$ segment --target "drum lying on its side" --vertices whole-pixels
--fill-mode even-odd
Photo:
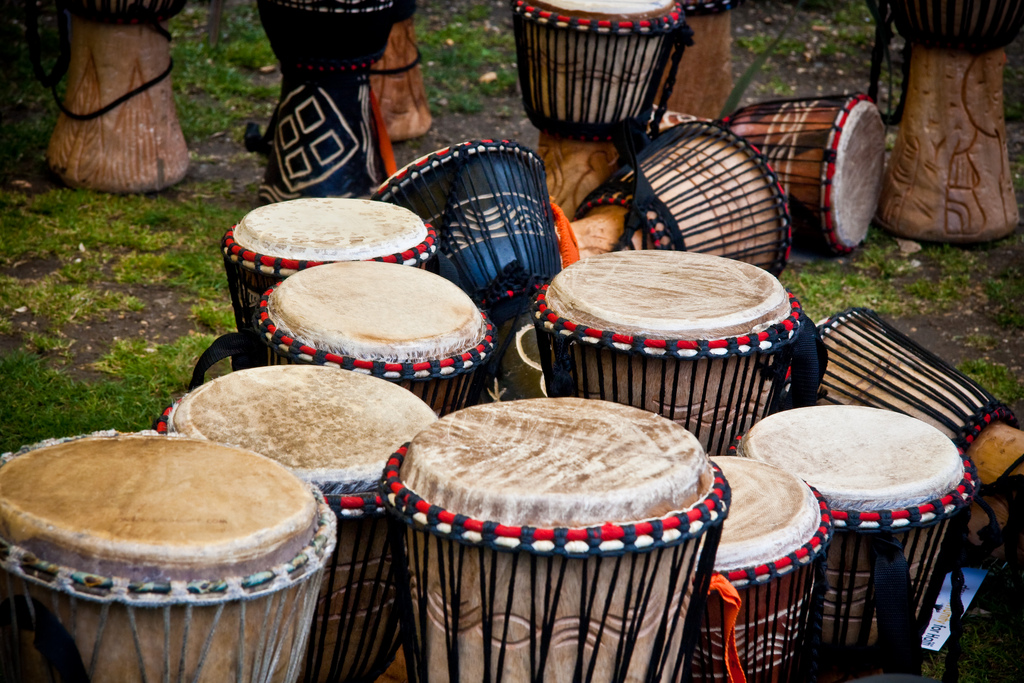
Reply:
[[[691,657],[729,495],[727,483],[711,465],[697,441],[681,427],[650,413],[612,403],[563,398],[515,401],[477,406],[449,415],[421,432],[389,462],[382,484],[387,512],[404,523],[408,583],[403,585],[407,624],[403,649],[417,681],[672,681],[681,680]]]
[[[280,465],[249,451],[194,439],[110,433],[48,441],[5,455],[0,463],[0,588],[4,679],[12,681],[80,680],[105,681],[184,680],[217,683],[236,681],[293,683],[299,674],[325,562],[335,546],[335,517],[319,495]],[[60,654],[51,669],[40,651]],[[31,647],[31,630],[42,651]]]
[[[164,413],[163,424],[167,431],[241,446],[258,452],[290,468],[299,477],[318,486],[337,517],[338,541],[333,557],[327,564],[303,670],[303,680],[312,682],[373,680],[388,667],[398,645],[398,613],[394,609],[396,587],[386,522],[377,486],[388,457],[400,446],[437,419],[431,408],[407,391],[383,380],[322,367],[290,365],[258,368],[231,373],[190,392]]]

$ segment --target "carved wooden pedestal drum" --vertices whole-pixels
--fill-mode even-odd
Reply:
[[[378,102],[390,141],[403,141],[424,135],[430,128],[432,120],[424,85],[414,28],[414,21],[411,17],[393,24],[383,57],[376,67],[371,70],[371,88]]]
[[[674,111],[709,119],[716,119],[723,115],[722,110],[733,87],[731,51],[732,43],[731,20],[731,10],[742,4],[742,0],[719,1],[706,3],[683,2],[688,25],[693,31],[693,45],[687,48],[677,70],[674,89],[668,101],[668,109]]]

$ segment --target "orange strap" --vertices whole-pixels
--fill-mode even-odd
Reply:
[[[735,635],[735,626],[742,601],[736,589],[722,574],[714,573],[710,582],[709,592],[714,591],[718,592],[724,606],[723,612],[725,617],[724,631],[725,639],[725,661],[727,676],[730,683],[746,683],[746,679],[738,653]]]
[[[559,251],[561,258],[563,268],[564,268],[578,261],[580,257],[577,239],[575,234],[567,217],[558,205],[554,203],[553,198],[551,198],[551,205],[555,219],[555,225],[559,243]]]
[[[379,150],[385,167],[385,172],[388,177],[394,175],[397,171],[397,166],[395,161],[391,143],[379,105],[378,101],[372,89],[370,91],[370,102],[376,126]]]

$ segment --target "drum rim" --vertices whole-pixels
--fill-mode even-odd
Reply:
[[[304,269],[328,263],[347,262],[347,259],[342,259],[322,261],[293,259],[258,253],[239,244],[234,238],[235,225],[225,233],[221,241],[221,248],[225,261],[239,266],[251,272],[262,275],[278,277],[286,277]],[[437,253],[438,243],[436,231],[430,224],[426,224],[427,235],[424,240],[406,250],[391,254],[359,260],[380,262],[411,266],[427,262]],[[268,267],[272,272],[267,272]]]
[[[411,443],[406,443],[393,454],[384,470],[380,485],[385,509],[413,530],[421,531],[465,545],[505,552],[525,552],[544,557],[557,556],[580,559],[597,556],[619,556],[629,553],[646,553],[657,549],[677,546],[700,537],[710,528],[723,525],[731,502],[730,489],[721,469],[709,460],[714,476],[710,491],[688,508],[671,512],[660,518],[583,527],[543,527],[503,525],[497,522],[476,519],[433,505],[405,486],[400,476],[400,469]]]
[[[0,569],[30,583],[91,602],[158,605],[182,604],[207,605],[254,599],[284,590],[313,578],[331,557],[336,543],[337,519],[318,489],[307,484],[310,492],[317,501],[316,527],[310,540],[291,560],[245,576],[229,576],[214,580],[135,581],[115,576],[104,576],[49,562],[20,546],[0,537]],[[91,437],[136,436],[158,436],[153,430],[129,433],[108,430],[68,437],[41,441],[0,456],[0,467],[12,460],[35,450]],[[172,438],[188,438],[172,434],[158,434]]]
[[[685,15],[683,2],[676,0],[672,9],[662,16],[636,21],[619,21],[582,18],[566,14],[560,14],[534,7],[524,0],[515,0],[511,8],[514,15],[529,21],[562,30],[574,30],[612,35],[641,34],[648,35],[670,33],[685,24]]]
[[[281,282],[274,284],[263,293],[256,308],[258,314],[254,320],[257,332],[272,353],[289,357],[307,356],[310,360],[300,359],[308,363],[338,366],[342,369],[363,373],[391,381],[426,381],[432,379],[447,379],[475,371],[481,362],[491,354],[494,348],[494,326],[484,311],[476,309],[485,324],[482,338],[459,353],[444,357],[425,360],[392,362],[376,360],[368,360],[352,356],[323,351],[298,339],[287,336],[270,319],[268,312],[269,298]],[[323,353],[324,363],[318,363],[315,357]]]

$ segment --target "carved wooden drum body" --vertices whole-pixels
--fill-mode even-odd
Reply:
[[[734,681],[729,675],[727,645],[730,617],[735,619],[734,637],[738,659],[748,683],[810,680],[814,644],[820,628],[818,599],[825,588],[820,580],[823,559],[832,535],[831,512],[821,496],[797,477],[781,469],[745,458],[725,457],[715,459],[730,485],[731,505],[716,557],[715,571],[735,589],[741,601],[734,613],[729,602],[713,584],[694,661],[694,681]]]
[[[181,11],[185,0],[118,1],[74,0],[63,4],[71,13],[71,37],[67,87],[60,114],[49,144],[46,158],[51,169],[69,186],[118,193],[158,191],[177,183],[185,176],[188,165],[188,150],[176,114],[170,75],[172,66],[166,21]]]
[[[878,109],[867,95],[858,94],[815,99],[793,100],[760,103],[739,109],[724,120],[731,130],[745,138],[765,154],[787,195],[794,231],[806,234],[825,244],[836,253],[847,253],[863,241],[876,210],[882,184],[885,147],[885,130]]]
[[[572,395],[629,404],[670,418],[694,433],[709,453],[724,453],[735,437],[746,431],[759,419],[779,408],[780,392],[792,360],[800,313],[799,304],[773,276],[753,266],[706,255],[664,251],[630,251],[593,256],[566,268],[539,294],[533,310],[548,395]]]
[[[1024,3],[1020,0],[995,0],[979,3],[959,3],[948,0],[895,0],[890,4],[898,31],[913,46],[902,121],[887,170],[876,221],[892,233],[908,238],[943,242],[966,243],[994,240],[1012,233],[1018,224],[1018,210],[1007,153],[1002,81],[1005,56],[1002,48],[1016,36],[1024,22]]]
[[[333,262],[368,260],[423,267],[432,259],[437,249],[437,234],[413,213],[400,208],[366,200],[346,199],[304,198],[260,207],[246,214],[241,221],[224,235],[221,245],[237,327],[240,331],[252,329],[252,311],[265,291],[288,276],[306,268]]]
[[[836,533],[828,552],[827,576],[829,588],[825,595],[822,643],[839,651],[854,647],[858,657],[866,656],[859,648],[877,646],[885,662],[895,670],[906,671],[920,666],[920,635],[926,627],[942,580],[959,556],[966,509],[971,503],[978,485],[973,465],[945,435],[927,424],[904,415],[860,406],[811,406],[773,415],[754,426],[740,441],[736,454],[783,468],[813,485],[831,506]]]
[[[386,669],[398,645],[395,574],[378,484],[385,465],[392,452],[438,418],[424,402],[391,383],[362,375],[314,366],[289,365],[249,369],[221,377],[187,394],[167,411],[164,424],[169,432],[231,444],[254,450],[288,467],[296,476],[319,487],[337,518],[338,543],[324,573],[319,600],[303,668],[303,680],[314,682],[372,680]]]
[[[648,412],[609,403],[565,398],[528,400],[476,406],[443,418],[420,433],[390,461],[383,483],[387,511],[405,524],[409,628],[403,645],[414,681],[544,680],[619,681],[681,681],[692,654],[728,495],[728,486],[706,458],[698,442],[682,428]]]
[[[460,409],[474,400],[474,374],[493,350],[493,334],[491,322],[458,287],[439,276],[423,270],[370,262],[343,262],[302,270],[274,286],[260,300],[256,325],[271,364],[305,363],[338,367],[376,376],[399,384],[416,394],[441,415]]]
[[[194,439],[110,433],[48,441],[4,456],[0,470],[0,507],[3,580],[0,585],[4,679],[14,681],[91,680],[97,683],[130,680],[253,681],[295,682],[299,674],[325,562],[335,547],[335,519],[321,496],[281,466],[250,451]],[[57,653],[51,667],[42,652]],[[33,649],[31,631],[42,650]]]
[[[751,263],[777,274],[782,271],[789,257],[791,229],[785,195],[766,158],[743,139],[719,124],[703,121],[691,121],[672,126],[637,153],[637,161],[644,180],[640,182],[631,168],[624,168],[586,198],[573,223],[583,257],[623,247],[687,251],[711,254]],[[624,237],[624,230],[631,221],[636,232]],[[638,183],[642,189],[648,182],[653,193],[643,190],[638,194]]]
[[[662,76],[680,31],[687,31],[681,5],[673,0],[646,0],[639,2],[600,0],[562,0],[542,2],[513,1],[512,5],[520,83],[525,109],[533,125],[542,131],[538,148],[548,172],[548,186],[555,203],[571,214],[588,194],[614,172],[617,155],[611,136],[616,123],[651,109]]]
[[[430,128],[432,120],[420,65],[420,55],[415,36],[414,19],[410,17],[395,23],[392,27],[384,54],[378,66],[371,70],[371,87],[379,103],[383,120],[390,140],[396,142],[423,136]]]

